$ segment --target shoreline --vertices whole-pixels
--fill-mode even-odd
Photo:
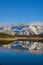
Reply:
[[[38,41],[36,42],[40,41],[43,42],[43,37],[21,37],[17,36],[19,37],[9,38],[0,38],[0,41],[11,41],[9,40],[14,41]]]

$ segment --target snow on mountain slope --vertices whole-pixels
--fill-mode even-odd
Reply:
[[[15,33],[11,27],[9,26],[5,26],[4,28],[0,30],[0,32],[7,33],[8,34],[15,35]]]
[[[29,26],[22,29],[19,33],[19,34],[24,35],[41,35],[39,34],[43,33],[43,26],[33,25],[29,25]]]
[[[28,35],[41,35],[39,34],[43,35],[43,23],[39,22],[41,23],[36,22],[38,23],[32,23],[34,22],[27,24],[25,24],[21,25],[23,24],[19,25],[14,25],[4,26],[0,25],[0,32],[5,32],[6,33],[15,35],[15,34]]]

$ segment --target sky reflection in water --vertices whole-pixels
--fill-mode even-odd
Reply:
[[[38,54],[38,50],[34,50],[33,52],[33,50],[31,51],[28,50],[23,48],[22,50],[20,49],[15,49],[14,47],[12,48],[5,48],[1,46],[0,49],[0,64],[3,65],[43,65],[43,53]],[[43,52],[43,50],[39,50],[39,51]],[[19,44],[19,46],[20,46],[20,45]]]

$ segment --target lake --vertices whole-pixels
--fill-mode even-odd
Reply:
[[[0,65],[43,65],[43,50],[29,50],[26,48],[24,48],[20,45],[22,44],[18,44],[21,42],[14,42],[13,44],[5,45],[0,45]]]

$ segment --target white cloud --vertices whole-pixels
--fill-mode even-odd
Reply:
[[[36,21],[34,22],[30,22],[29,25],[43,25],[43,22]],[[27,23],[27,25],[28,25],[28,24]]]

